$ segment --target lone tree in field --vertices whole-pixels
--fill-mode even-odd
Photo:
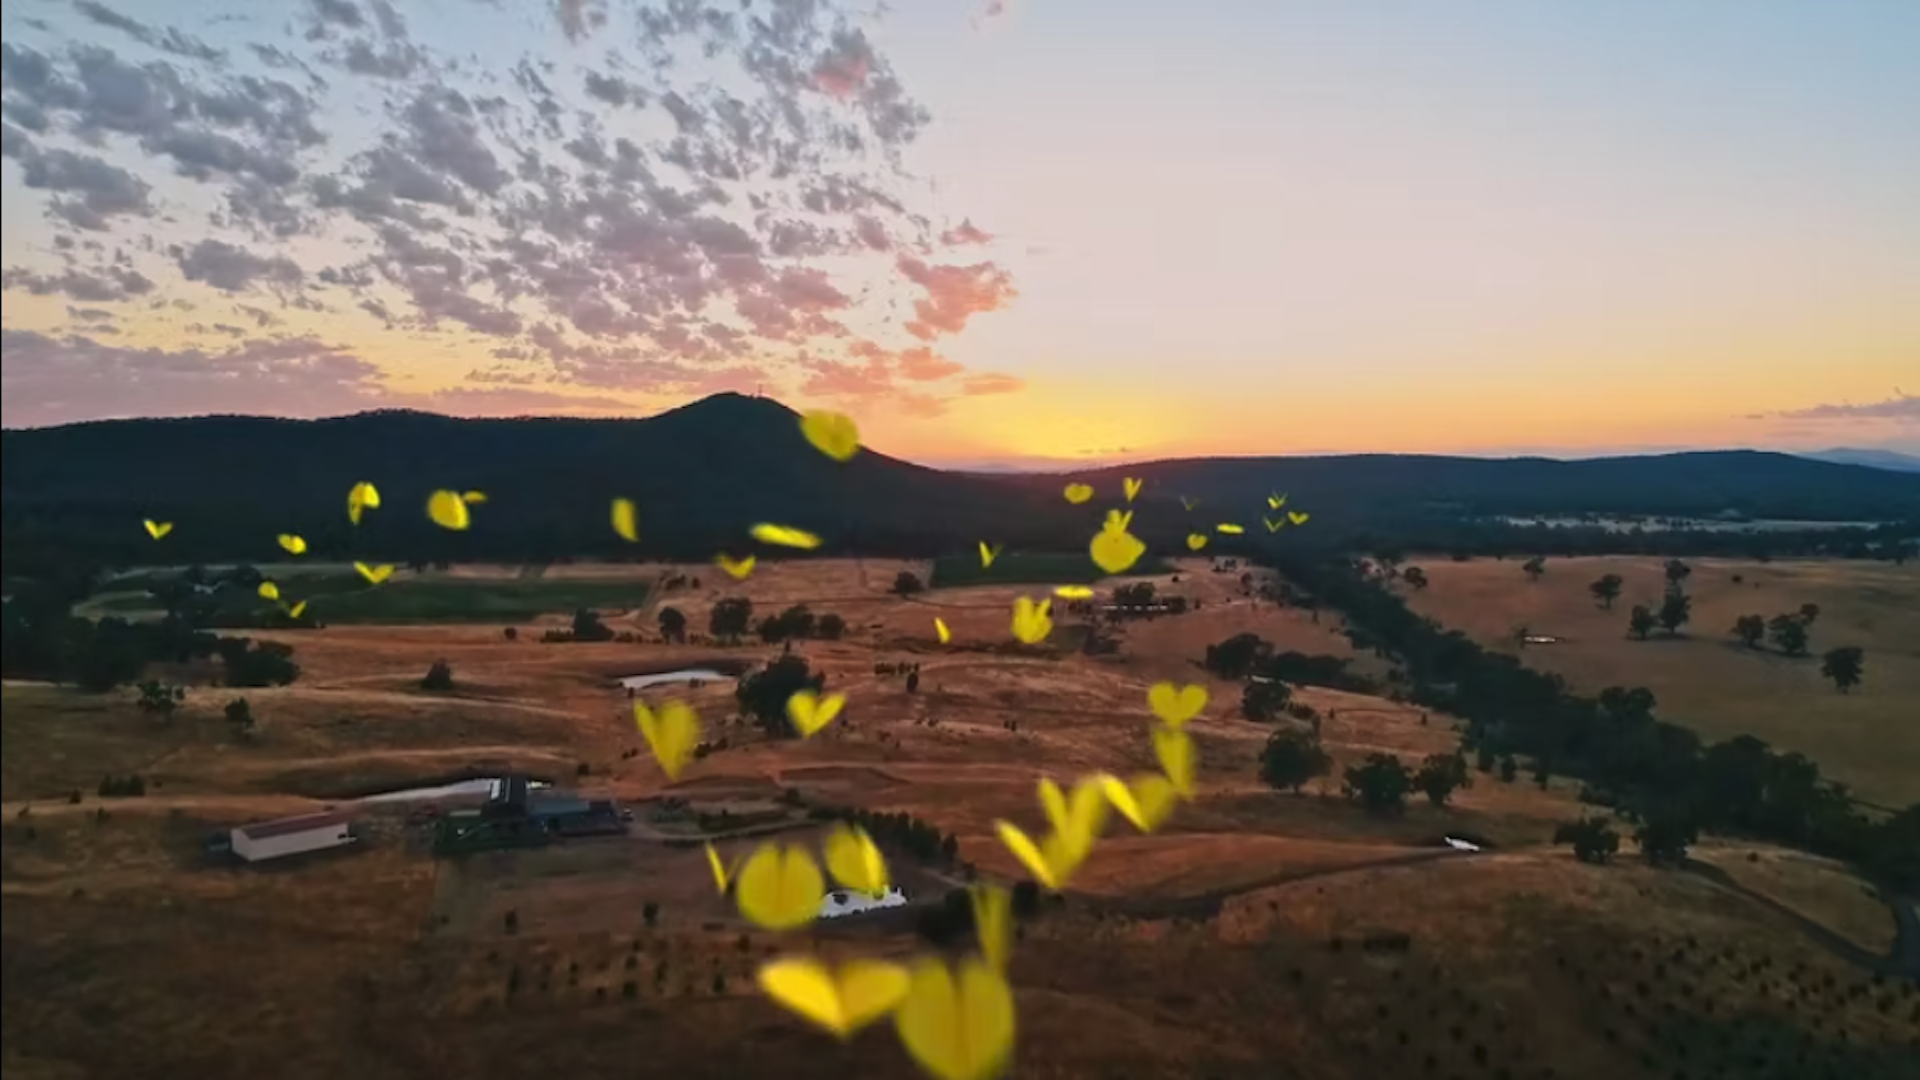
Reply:
[[[1406,568],[1400,575],[1401,579],[1417,591],[1426,589],[1430,583],[1427,576],[1422,568],[1416,566]]]
[[[1670,588],[1680,586],[1692,573],[1691,567],[1686,563],[1676,558],[1667,560],[1664,566],[1665,578]]]
[[[1638,640],[1646,640],[1651,631],[1658,625],[1658,621],[1651,609],[1644,605],[1634,605],[1630,612],[1629,625],[1630,634]]]
[[[1345,769],[1343,789],[1349,798],[1358,798],[1369,810],[1382,813],[1404,811],[1405,797],[1413,788],[1413,775],[1398,757],[1390,753],[1376,752],[1369,755],[1364,764]]]
[[[1247,720],[1259,723],[1273,722],[1289,704],[1292,690],[1288,685],[1277,680],[1249,682],[1243,691],[1242,704],[1242,713]]]
[[[229,701],[223,708],[223,715],[238,735],[244,736],[254,732],[256,721],[251,711],[249,702],[242,696]]]
[[[571,631],[573,640],[577,642],[605,642],[614,640],[617,633],[603,622],[596,611],[586,608],[580,608],[574,613]]]
[[[454,689],[454,682],[451,667],[445,659],[437,659],[422,679],[420,685],[423,690],[434,692],[446,692]]]
[[[1655,866],[1678,865],[1686,859],[1690,847],[1697,839],[1697,827],[1683,811],[1670,808],[1661,808],[1648,814],[1634,832],[1634,839],[1646,861]]]
[[[1537,582],[1545,571],[1545,558],[1541,556],[1536,556],[1523,563],[1521,568],[1531,582]]]
[[[829,612],[820,616],[815,626],[815,633],[818,638],[825,640],[838,640],[843,636],[846,630],[846,624],[844,618],[837,613]]]
[[[728,597],[715,603],[710,613],[709,632],[712,637],[736,644],[750,631],[753,621],[753,606],[751,600],[745,597]]]
[[[1427,756],[1411,782],[1425,794],[1431,804],[1436,807],[1444,807],[1454,790],[1470,787],[1472,783],[1464,757],[1457,752],[1435,754]]]
[[[687,617],[675,607],[668,606],[660,609],[657,616],[658,625],[664,640],[685,643],[687,628]]]
[[[924,586],[919,576],[910,571],[902,570],[897,574],[892,587],[894,593],[901,596],[910,596],[923,592]]]
[[[1582,862],[1600,865],[1609,862],[1619,849],[1621,836],[1602,818],[1584,818],[1580,821],[1563,823],[1557,828],[1553,838],[1554,843],[1571,845],[1576,859]]]
[[[185,692],[183,688],[162,683],[158,680],[148,680],[138,685],[139,697],[136,704],[140,710],[156,717],[163,722],[169,721],[175,710],[184,702]]]
[[[752,717],[771,737],[790,738],[798,736],[787,714],[787,702],[794,694],[804,690],[820,691],[825,686],[825,674],[813,674],[808,663],[803,657],[788,654],[777,658],[760,671],[752,673],[741,680],[736,692],[736,698],[743,712]]]
[[[1669,588],[1665,594],[1660,608],[1656,615],[1659,623],[1669,636],[1676,636],[1680,629],[1691,619],[1691,597],[1676,585]]]
[[[1589,591],[1603,609],[1611,610],[1614,602],[1622,592],[1624,580],[1620,574],[1608,573],[1588,585]]]
[[[1785,613],[1774,616],[1768,623],[1768,633],[1777,648],[1789,656],[1802,656],[1807,654],[1810,634],[1807,625],[1798,614]]]
[[[1767,633],[1766,621],[1762,615],[1750,614],[1738,617],[1732,628],[1732,634],[1748,648],[1758,648]]]
[[[1277,732],[1268,739],[1261,753],[1259,774],[1262,781],[1274,788],[1298,792],[1305,783],[1330,772],[1332,761],[1317,738],[1304,731],[1289,729]]]
[[[1823,656],[1821,673],[1833,682],[1839,692],[1845,694],[1863,681],[1864,650],[1856,646],[1842,646],[1827,651]]]
[[[1821,612],[1819,604],[1808,602],[1801,605],[1799,609],[1799,614],[1801,618],[1809,628],[1816,622]]]

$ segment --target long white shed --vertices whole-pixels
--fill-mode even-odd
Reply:
[[[347,845],[357,841],[350,831],[351,816],[342,812],[323,812],[249,824],[233,828],[230,835],[232,851],[248,861],[255,862]]]

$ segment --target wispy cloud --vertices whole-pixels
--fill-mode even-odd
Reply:
[[[1841,421],[1879,421],[1901,426],[1920,425],[1920,395],[1907,394],[1897,389],[1891,397],[1880,401],[1861,404],[1849,403],[1820,404],[1803,408],[1747,414],[1749,420],[1817,423]]]

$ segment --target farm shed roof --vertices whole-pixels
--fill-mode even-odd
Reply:
[[[338,811],[316,813],[248,824],[237,830],[249,839],[256,840],[335,827],[350,821],[350,815]]]

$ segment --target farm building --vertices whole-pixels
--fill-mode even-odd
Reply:
[[[475,810],[455,810],[436,820],[435,850],[443,855],[490,848],[542,846],[557,838],[623,834],[631,814],[610,800],[587,800],[571,792],[533,789],[527,777],[515,775],[493,781],[486,804]]]
[[[249,824],[233,828],[230,834],[231,851],[251,863],[302,853],[338,847],[357,842],[350,830],[350,816],[339,812],[324,812]]]
[[[904,906],[909,902],[900,887],[890,886],[882,894],[870,895],[854,890],[836,890],[828,893],[823,899],[819,917],[825,919],[842,917],[880,909]]]

